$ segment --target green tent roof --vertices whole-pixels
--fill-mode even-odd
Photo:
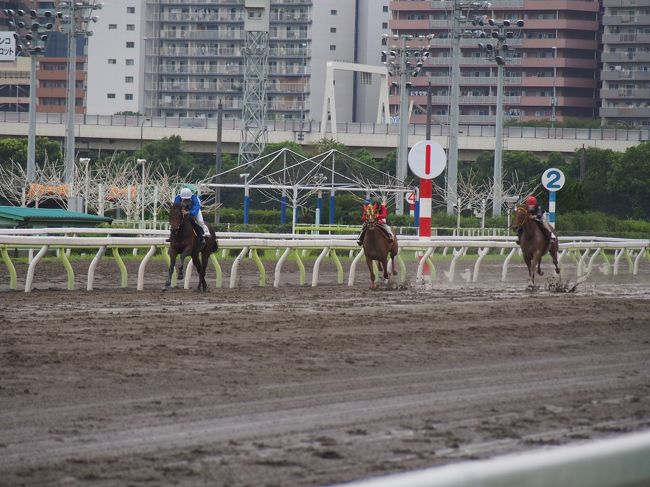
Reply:
[[[26,227],[41,226],[85,225],[94,226],[103,223],[111,223],[113,218],[101,216],[69,211],[62,209],[55,209],[7,206],[0,206],[0,226],[17,226]]]

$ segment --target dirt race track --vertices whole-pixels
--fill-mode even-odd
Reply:
[[[150,275],[145,291],[119,290],[113,269],[100,268],[95,292],[65,291],[65,273],[58,262],[39,265],[33,294],[6,290],[6,274],[1,274],[0,313],[0,486],[47,485],[315,486],[385,475],[390,473],[616,435],[650,428],[650,263],[644,258],[638,275],[605,276],[596,271],[574,294],[526,293],[522,267],[509,270],[522,278],[506,285],[499,281],[499,267],[482,269],[479,284],[434,285],[433,289],[367,290],[365,268],[353,288],[335,285],[331,268],[317,288],[296,286],[296,274],[286,276],[280,289],[254,287],[257,278],[251,271],[240,289],[213,289],[206,294],[180,290],[160,293],[165,270]],[[84,289],[82,268],[77,286]]]

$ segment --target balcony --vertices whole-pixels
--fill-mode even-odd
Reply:
[[[650,43],[650,34],[644,33],[619,33],[615,34],[609,33],[605,33],[603,36],[603,44],[645,44]]]
[[[569,30],[588,31],[597,32],[599,27],[597,20],[589,21],[591,20],[563,19],[527,19],[525,25],[527,29]]]
[[[608,118],[641,118],[646,119],[650,118],[650,107],[601,107],[599,112],[601,117]]]
[[[595,51],[598,49],[598,41],[595,39],[565,39],[561,38],[551,39],[530,39],[524,38],[522,45],[524,49],[538,49],[543,48],[550,49],[555,46],[559,49],[577,49]]]
[[[634,88],[630,89],[604,89],[600,90],[600,97],[603,99],[640,99],[645,100],[650,99],[650,89],[646,88]]]
[[[650,71],[632,71],[624,69],[619,70],[602,71],[601,75],[601,79],[605,81],[633,80],[639,80],[643,81],[650,80]]]
[[[644,7],[642,6],[650,7],[650,0],[603,0],[603,5],[606,7]]]
[[[601,55],[601,60],[604,62],[618,63],[629,62],[650,62],[650,52],[603,52]]]

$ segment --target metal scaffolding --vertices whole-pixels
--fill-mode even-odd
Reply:
[[[267,107],[266,100],[268,72],[269,42],[269,33],[261,31],[246,31],[246,46],[244,50],[245,64],[241,135],[238,159],[240,165],[244,165],[257,158],[262,153],[268,138],[266,122]]]

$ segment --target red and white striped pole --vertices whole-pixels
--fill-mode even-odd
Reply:
[[[428,179],[420,178],[419,205],[419,238],[429,238],[431,235],[431,223],[432,201],[432,179]]]
[[[446,165],[446,155],[442,147],[438,143],[428,140],[424,140],[415,144],[409,153],[408,162],[412,172],[416,175],[420,177],[419,206],[419,238],[430,238],[431,234],[432,189],[433,185],[432,179],[436,177],[443,172]]]

